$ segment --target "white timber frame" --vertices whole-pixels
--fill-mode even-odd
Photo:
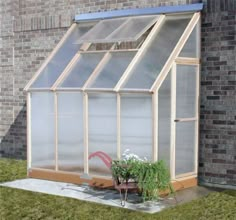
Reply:
[[[29,91],[27,94],[27,165],[28,171],[31,167],[32,165],[32,156],[31,151],[32,147],[30,146],[32,146],[31,139],[31,94]]]
[[[198,158],[199,116],[199,83],[200,77],[199,73],[200,69],[200,58],[178,57],[186,42],[196,25],[198,25],[198,35],[200,35],[200,24],[199,26],[200,12],[195,12],[185,30],[154,83],[150,89],[122,89],[122,87],[128,78],[133,68],[140,60],[145,50],[151,42],[155,35],[160,29],[165,19],[166,15],[160,15],[156,23],[139,49],[119,50],[114,50],[114,44],[109,50],[103,51],[97,51],[99,53],[104,52],[106,53],[85,83],[82,88],[58,88],[68,75],[71,69],[83,53],[94,53],[95,51],[89,51],[90,43],[85,43],[81,46],[81,50],[75,55],[62,73],[50,89],[46,88],[30,88],[40,74],[43,69],[65,41],[66,39],[76,26],[74,23],[53,51],[33,77],[29,82],[24,89],[27,93],[27,151],[28,169],[30,169],[32,161],[31,156],[31,150],[32,146],[31,141],[31,92],[38,91],[42,92],[46,91],[54,93],[55,121],[55,171],[58,171],[58,111],[57,94],[61,92],[80,92],[83,96],[83,113],[84,121],[83,125],[84,131],[84,173],[89,175],[89,171],[88,154],[89,150],[88,123],[88,92],[99,92],[103,93],[107,92],[116,94],[117,100],[117,158],[120,159],[121,155],[121,94],[126,93],[137,93],[150,94],[152,97],[152,111],[153,123],[152,127],[153,139],[153,145],[152,149],[153,157],[153,161],[158,161],[158,91],[170,71],[171,73],[171,112],[170,165],[171,179],[174,180],[190,175],[197,176]],[[176,176],[175,173],[175,151],[176,123],[174,122],[176,119],[176,65],[192,65],[197,66],[197,78],[196,83],[197,87],[196,104],[196,117],[188,119],[184,119],[181,121],[195,120],[196,129],[195,152],[195,168],[194,172],[183,174]],[[126,69],[122,76],[113,89],[99,88],[88,88],[93,79],[99,74],[100,69],[105,65],[108,60],[111,53],[123,51],[138,51]],[[200,42],[197,46],[200,47]],[[200,36],[197,37],[199,40]]]

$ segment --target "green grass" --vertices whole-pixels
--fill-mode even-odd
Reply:
[[[0,183],[3,182],[10,181],[18,179],[26,178],[27,173],[26,168],[26,161],[24,160],[17,160],[0,158]]]
[[[147,214],[103,205],[56,196],[20,190],[4,187],[0,187],[0,220],[37,219],[79,219],[83,220],[90,219],[96,220],[99,219],[103,220],[110,219],[118,220],[133,219],[137,220],[146,219],[155,219],[166,220],[171,219],[176,220],[180,219],[203,220],[219,219],[220,220],[229,219],[236,220],[236,191],[230,190],[222,192],[211,193],[207,196],[182,205],[167,209],[159,213],[153,214]],[[0,182],[16,179],[23,178],[26,176],[25,168],[26,164],[24,161],[20,161],[1,159],[0,162]]]

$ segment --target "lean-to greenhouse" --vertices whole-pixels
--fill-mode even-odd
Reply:
[[[99,184],[108,185],[111,181],[111,173],[109,169],[100,157],[89,157],[96,152],[103,152],[113,159],[119,159],[124,151],[128,149],[142,158],[146,157],[150,161],[165,160],[170,170],[172,180],[189,184],[195,184],[198,164],[199,85],[200,45],[200,12],[202,4],[195,5],[123,10],[78,15],[70,28],[51,54],[25,88],[27,92],[28,116],[28,174],[32,177],[80,183]]]

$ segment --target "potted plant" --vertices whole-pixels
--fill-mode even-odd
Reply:
[[[173,193],[173,188],[171,184],[169,172],[169,170],[163,160],[159,160],[161,161],[154,162],[150,162],[146,161],[134,164],[132,167],[131,174],[135,176],[137,180],[139,189],[140,189],[142,194],[143,200],[149,200],[158,199],[159,197],[160,192],[162,192],[168,190]]]
[[[119,179],[119,182],[123,183],[127,183],[130,181],[134,182],[136,179],[135,173],[133,173],[133,167],[136,167],[136,164],[142,161],[137,155],[129,153],[129,149],[127,149],[122,155],[122,159],[120,160],[113,160],[111,165],[111,169],[113,178]]]
[[[141,159],[136,155],[129,152],[127,149],[122,156],[122,159],[113,161],[111,167],[113,178],[115,178],[121,183],[137,182],[139,189],[144,201],[149,200],[158,199],[160,191],[164,191],[168,190],[173,193],[173,188],[170,181],[169,169],[167,167],[164,161],[162,160],[155,162],[151,162],[145,159]]]

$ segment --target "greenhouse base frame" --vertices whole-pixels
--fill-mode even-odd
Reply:
[[[113,188],[113,182],[111,178],[99,177],[100,176],[89,178],[83,178],[83,175],[78,174],[74,173],[60,171],[56,171],[43,169],[37,169],[36,168],[28,170],[28,177],[32,178],[49,180],[61,182],[64,182],[82,185],[88,185],[92,187],[105,188]],[[197,186],[198,181],[197,180],[197,176],[195,175],[190,175],[192,176],[187,176],[171,181],[172,184],[175,191],[181,190],[192,187]]]

